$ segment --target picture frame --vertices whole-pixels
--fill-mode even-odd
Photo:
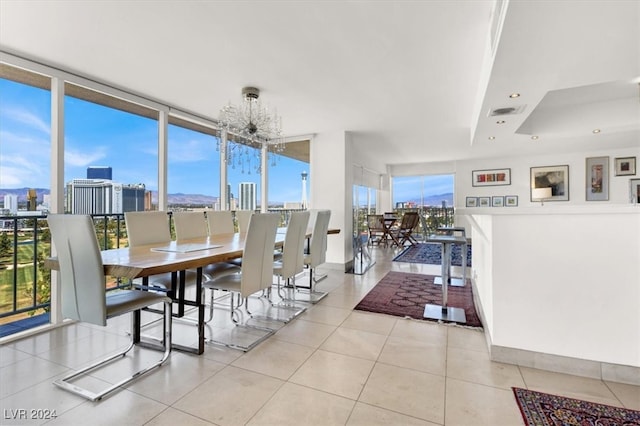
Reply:
[[[615,176],[627,176],[636,174],[636,157],[625,157],[621,158],[615,158],[614,162],[615,166]]]
[[[504,197],[502,196],[492,196],[492,206],[495,207],[503,207],[504,205]]]
[[[640,179],[630,179],[630,202],[633,204],[640,205]]]
[[[511,185],[511,168],[505,168],[503,169],[476,170],[472,171],[472,186],[476,187],[487,186],[494,186]]]
[[[518,205],[518,196],[514,195],[507,195],[506,197],[505,195],[504,205],[507,207],[517,207]]]
[[[602,157],[596,157],[586,158],[585,177],[586,201],[609,201],[609,158],[607,155]]]
[[[477,207],[478,203],[478,198],[476,197],[466,197],[466,204],[465,202],[466,207]]]
[[[478,200],[478,206],[481,207],[490,207],[491,205],[491,197],[479,197]]]
[[[530,200],[534,203],[533,190],[540,188],[551,188],[552,196],[544,201],[569,201],[569,165],[555,165],[553,166],[530,167]]]

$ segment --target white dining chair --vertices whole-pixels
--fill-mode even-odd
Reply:
[[[277,278],[277,292],[281,302],[273,306],[275,307],[288,309],[291,313],[281,320],[286,323],[293,319],[305,311],[306,308],[295,305],[296,285],[295,280],[297,274],[303,272],[305,253],[304,253],[306,234],[310,213],[307,211],[291,213],[285,236],[285,239],[281,255],[278,260],[273,263],[273,271]],[[285,284],[286,289],[283,289],[281,283],[283,279]]]
[[[174,228],[176,235],[176,241],[178,244],[183,241],[206,238],[209,232],[207,222],[203,212],[189,211],[172,212]],[[217,262],[212,264],[207,265],[202,268],[203,280],[210,280],[218,276],[237,273],[241,270],[237,264],[226,262]],[[197,273],[197,271],[189,270],[193,273]]]
[[[238,230],[239,233],[243,233],[247,232],[250,220],[255,211],[252,210],[236,210],[235,214]]]
[[[107,292],[103,265],[92,219],[87,215],[72,215],[50,214],[47,219],[55,252],[59,265],[63,317],[106,327],[108,318],[130,313],[158,304],[164,304],[163,345],[163,354],[160,360],[144,368],[121,380],[109,379],[113,384],[97,392],[82,387],[73,381],[124,356],[135,346],[133,339],[125,349],[54,381],[54,385],[93,401],[99,400],[108,394],[162,365],[169,357],[171,350],[171,332],[172,322],[171,299],[162,294],[147,291],[133,290],[115,290]],[[78,347],[78,351],[83,351],[87,348]]]
[[[167,212],[161,211],[139,211],[135,212],[125,212],[125,223],[127,232],[128,246],[133,247],[148,245],[154,245],[163,246],[167,245],[172,241],[169,218]],[[168,291],[173,289],[172,284],[172,273],[156,274],[149,277],[147,286],[151,289],[162,291]],[[195,281],[195,274],[191,273],[185,277],[186,281]],[[144,285],[140,279],[135,279],[134,284],[138,286]]]
[[[230,305],[230,316],[237,329],[250,329],[251,340],[247,345],[246,336],[237,340],[222,341],[212,337],[208,342],[219,344],[245,351],[249,350],[274,333],[273,329],[248,325],[247,323],[242,321],[243,313],[239,310],[243,305],[247,314],[252,316],[248,306],[248,299],[250,295],[270,288],[273,280],[273,249],[280,215],[272,213],[256,214],[252,216],[246,235],[240,274],[225,275],[203,282],[203,287],[213,290],[228,292],[232,294]],[[213,300],[209,309],[213,310]]]
[[[206,216],[208,224],[208,234],[211,236],[222,234],[231,234],[235,232],[233,217],[233,212],[229,210],[218,211],[206,210]]]
[[[308,248],[308,252],[304,258],[304,263],[309,269],[309,287],[296,286],[300,293],[301,290],[306,297],[305,299],[298,296],[295,300],[316,303],[326,296],[328,293],[315,290],[315,284],[325,277],[321,278],[316,277],[316,268],[326,262],[327,238],[328,227],[331,214],[331,210],[319,210],[315,215],[315,220],[310,241]]]

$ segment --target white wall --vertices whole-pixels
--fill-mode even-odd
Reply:
[[[594,361],[640,367],[640,207],[629,204],[629,179],[640,176],[614,176],[614,157],[640,156],[640,147],[602,152],[458,162],[456,177],[456,204],[464,205],[465,196],[518,195],[519,207],[493,207],[456,210],[460,220],[468,226],[473,240],[473,265],[472,272],[492,345]],[[542,206],[529,200],[529,179],[530,167],[568,164],[570,200],[566,202],[547,202]],[[610,156],[610,201],[590,202],[585,201],[585,157]],[[511,167],[511,186],[471,187],[471,170]]]
[[[327,242],[326,262],[343,265],[353,259],[351,206],[352,190],[352,171],[351,150],[346,132],[341,131],[318,134],[311,140],[310,147],[310,182],[309,207],[313,209],[328,209],[332,211],[329,228],[340,228],[340,233],[336,235],[329,235]]]

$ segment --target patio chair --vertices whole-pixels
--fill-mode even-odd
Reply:
[[[412,235],[414,228],[416,228],[419,222],[420,218],[419,214],[416,212],[405,212],[403,216],[400,224],[398,228],[392,230],[394,238],[397,242],[400,247],[403,247],[407,241],[412,245],[414,245],[418,243],[416,239]]]
[[[384,242],[386,245],[386,233],[384,225],[384,215],[367,215],[367,223],[369,235],[368,244],[370,245],[379,244]]]

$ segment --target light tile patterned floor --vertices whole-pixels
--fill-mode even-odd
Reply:
[[[92,403],[58,389],[51,384],[53,379],[76,367],[109,351],[112,346],[124,342],[129,319],[121,318],[111,321],[106,328],[73,325],[4,345],[0,349],[0,424],[204,425],[494,425],[521,425],[522,421],[510,387],[517,386],[640,410],[640,387],[602,381],[490,362],[483,334],[476,330],[355,311],[352,307],[390,270],[438,274],[438,266],[390,262],[395,253],[390,249],[374,249],[376,265],[362,277],[330,270],[319,286],[332,291],[323,301],[280,329],[276,334],[246,354],[227,348],[207,345],[205,355],[197,356],[174,352],[169,363],[99,403]],[[83,380],[82,385],[99,386],[136,367],[128,358]],[[193,324],[175,322],[175,340],[184,344],[195,344]],[[52,421],[15,418],[22,408],[29,418],[31,409],[55,410],[57,418]],[[227,315],[221,310],[213,325],[207,326],[207,333],[219,332],[229,325]],[[158,355],[154,352],[136,348],[144,363]]]

